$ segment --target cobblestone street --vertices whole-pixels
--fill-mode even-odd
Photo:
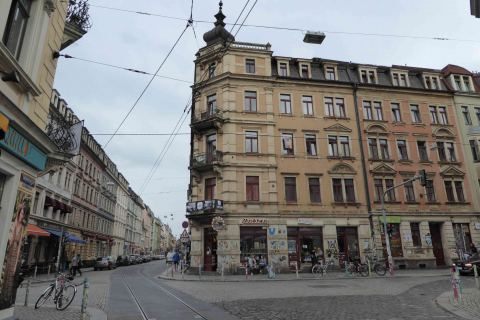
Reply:
[[[36,310],[31,307],[16,306],[14,314],[19,320],[38,320],[42,319],[55,320],[80,320],[81,314],[79,308],[69,308],[64,311],[58,311],[53,307],[47,307],[41,308]],[[87,314],[86,320],[90,319]]]

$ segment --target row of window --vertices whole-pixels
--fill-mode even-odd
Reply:
[[[79,209],[75,209],[74,215],[75,216],[71,218],[76,220],[78,225],[82,226],[81,227],[90,229],[99,232],[106,234],[111,234],[112,230],[113,223],[110,221],[97,216],[93,214],[88,213]],[[72,223],[73,225],[73,220]]]
[[[351,157],[351,153],[350,140],[349,136],[327,135],[328,151],[328,156],[335,157]],[[383,138],[368,138],[368,143],[369,159],[374,160],[392,160],[388,140]],[[437,149],[438,160],[442,162],[456,162],[457,160],[454,143],[447,141],[436,141],[434,149]],[[257,131],[245,131],[245,153],[259,153],[259,137]],[[281,133],[281,155],[295,155],[294,133]],[[310,156],[318,156],[317,137],[315,133],[306,133],[304,137],[306,154]],[[407,140],[397,138],[396,142],[399,160],[410,160],[410,158],[407,144]],[[416,141],[419,161],[430,162],[429,153],[426,141]],[[474,158],[477,162],[479,156],[477,143],[475,143],[476,152]]]
[[[103,195],[98,192],[95,188],[91,186],[87,183],[83,182],[79,179],[76,179],[74,183],[74,195],[75,195],[81,198],[85,201],[97,207],[101,208],[110,213],[113,213],[115,209],[115,202],[109,199]]]
[[[331,182],[333,198],[334,202],[341,203],[356,203],[355,188],[354,178],[332,178]],[[397,202],[396,189],[388,190],[394,187],[394,180],[390,178],[374,178],[374,185],[375,201],[380,202],[383,196],[385,202]],[[451,203],[462,203],[466,202],[463,187],[463,181],[459,181],[443,180],[447,201]],[[260,201],[260,197],[259,176],[246,176],[245,185],[246,196],[245,201]],[[284,177],[284,181],[285,199],[287,203],[293,203],[297,202],[297,177]],[[308,177],[308,182],[309,198],[311,203],[321,203],[320,177]],[[414,203],[418,201],[413,182],[406,178],[403,182],[408,182],[403,186],[406,203]],[[205,179],[205,200],[215,200],[216,178]],[[426,201],[431,203],[437,202],[437,198],[433,179],[428,179],[425,187]]]
[[[344,98],[334,97],[324,97],[324,112],[325,116],[340,118],[347,118],[346,108]],[[364,119],[369,120],[373,120],[384,121],[382,103],[378,101],[363,101],[363,109]],[[449,124],[448,120],[447,111],[445,106],[429,106],[430,120],[432,124]],[[244,112],[258,112],[257,91],[244,91]],[[293,113],[291,94],[280,94],[279,101],[279,114],[292,115]],[[315,113],[314,108],[313,97],[309,95],[302,95],[301,102],[303,115],[308,116],[314,116]],[[390,105],[392,122],[403,122],[400,103],[392,102]],[[417,124],[423,122],[419,105],[415,104],[410,104],[411,122]],[[207,97],[207,112],[211,115],[215,114],[217,108],[216,93]]]
[[[389,190],[389,189],[394,187],[394,180],[389,178],[385,179],[379,178],[374,178],[374,185],[375,201],[381,202],[381,197],[385,195],[384,202],[397,202],[396,192],[395,189]],[[444,185],[447,201],[453,203],[464,203],[465,199],[462,181],[458,181],[444,180]],[[405,201],[412,203],[417,202],[417,198],[413,182],[406,179],[403,181],[406,182],[403,187],[405,195]],[[426,180],[425,193],[427,202],[433,203],[437,202],[437,198],[433,180]]]

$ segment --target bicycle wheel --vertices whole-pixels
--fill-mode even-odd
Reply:
[[[358,270],[361,276],[366,277],[369,275],[368,266],[367,264],[360,264],[358,268]]]
[[[320,265],[316,264],[318,265],[313,266],[312,269],[312,274],[316,277],[323,276],[323,270]]]
[[[54,290],[54,284],[51,284],[40,296],[37,300],[35,304],[35,309],[37,309],[41,306],[51,297]]]
[[[56,309],[59,310],[65,310],[72,302],[75,296],[77,290],[75,286],[70,284],[70,285],[65,286],[61,292],[59,294],[57,298],[56,305]]]
[[[385,275],[387,271],[387,268],[386,270],[385,266],[378,264],[377,263],[374,267],[374,271],[377,275],[381,276],[385,276]]]

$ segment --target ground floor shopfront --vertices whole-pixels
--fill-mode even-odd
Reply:
[[[313,254],[330,253],[335,257],[337,266],[341,266],[345,260],[352,258],[363,257],[366,249],[371,245],[371,237],[368,217],[343,219],[327,218],[274,218],[251,217],[247,218],[225,218],[224,228],[216,232],[209,223],[191,222],[191,245],[190,249],[191,265],[194,269],[201,268],[205,271],[219,271],[222,267],[225,272],[239,272],[249,256],[259,261],[263,260],[279,270],[287,271],[295,268],[309,270],[313,262]]]
[[[421,214],[411,215],[398,215],[392,214],[387,217],[387,232],[390,240],[392,255],[397,268],[423,268],[447,266],[464,259],[469,252],[471,243],[478,247],[480,243],[480,215],[465,213],[466,214],[425,215]],[[374,221],[377,248],[385,248],[385,236],[383,230],[383,218],[377,215]]]

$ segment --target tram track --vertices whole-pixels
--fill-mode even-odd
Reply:
[[[192,319],[196,319],[211,320],[197,309],[186,301],[177,295],[176,293],[160,284],[153,279],[144,272],[143,268],[136,268],[133,273],[145,282],[153,286],[172,298],[174,300],[178,302],[170,307],[176,310],[181,310],[178,308],[184,308],[184,310],[192,314]],[[140,314],[143,320],[150,320],[163,319],[157,315],[148,314],[147,308],[143,302],[141,297],[136,290],[130,281],[127,281],[127,278],[132,276],[132,274],[125,272],[127,269],[123,269],[120,274],[122,278],[122,282],[129,294],[131,299],[137,307]],[[132,271],[134,270],[128,269]]]

